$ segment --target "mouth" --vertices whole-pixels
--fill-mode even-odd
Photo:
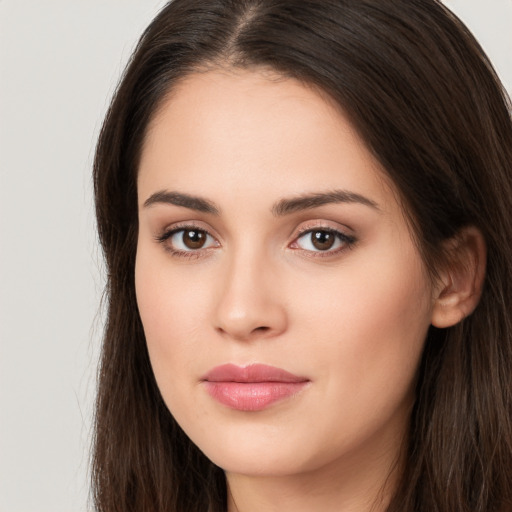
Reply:
[[[243,411],[260,411],[277,402],[290,398],[298,393],[311,381],[307,378],[295,375],[280,368],[261,364],[255,364],[243,367],[231,364],[214,367],[201,379],[209,395],[218,402],[232,409]]]

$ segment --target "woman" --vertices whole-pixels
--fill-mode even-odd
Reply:
[[[98,144],[94,174],[99,234],[107,259],[109,308],[100,373],[93,468],[95,503],[99,511],[339,511],[503,511],[512,510],[512,333],[509,315],[512,302],[512,226],[510,218],[512,131],[508,99],[483,51],[458,19],[436,0],[236,0],[175,0],[163,9],[143,35],[111,105]]]

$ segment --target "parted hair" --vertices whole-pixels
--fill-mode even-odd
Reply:
[[[462,22],[437,0],[174,0],[164,7],[142,35],[113,98],[98,141],[94,165],[94,183],[97,225],[107,269],[106,300],[107,314],[98,381],[92,461],[93,501],[97,512],[225,512],[227,500],[224,473],[199,451],[177,424],[162,400],[153,375],[136,301],[134,275],[138,227],[137,208],[137,170],[147,125],[175,84],[192,72],[213,68],[269,69],[321,89],[339,104],[396,187],[415,240],[432,277],[446,258],[443,247],[465,226],[474,225],[483,233],[487,247],[487,270],[480,302],[473,314],[449,329],[430,328],[419,368],[416,393],[405,450],[405,467],[387,512],[511,512],[512,508],[512,127],[510,101],[485,53]]]

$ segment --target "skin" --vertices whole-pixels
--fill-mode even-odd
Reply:
[[[226,471],[230,494],[229,511],[383,511],[393,489],[413,402],[415,378],[426,334],[436,308],[439,289],[432,285],[410,233],[395,189],[340,109],[323,94],[292,79],[283,79],[262,71],[210,71],[189,76],[176,87],[151,122],[143,148],[138,177],[139,217],[140,223],[135,277],[138,303],[155,376],[165,402],[182,428],[207,456]],[[297,394],[256,412],[237,411],[217,402],[205,390],[203,375],[214,367],[226,363],[241,365],[264,363],[307,378],[309,383]],[[276,205],[286,199],[343,190],[365,197],[369,202],[334,202],[277,215]],[[158,200],[154,194],[164,191],[204,198],[216,207],[216,214]],[[185,226],[200,229],[207,238],[204,247],[192,250],[183,245],[182,231],[163,241],[156,240],[165,233]],[[318,250],[304,230],[338,230],[351,240],[337,238],[332,250]]]

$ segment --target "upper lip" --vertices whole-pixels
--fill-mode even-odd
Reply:
[[[261,364],[253,364],[246,366],[238,366],[234,364],[225,364],[212,368],[202,379],[203,381],[214,382],[232,382],[249,383],[272,382],[277,382],[292,383],[305,382],[310,380],[304,377],[295,375],[283,369],[272,366]]]

